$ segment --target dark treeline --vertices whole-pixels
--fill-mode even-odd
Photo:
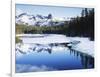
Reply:
[[[22,34],[20,33],[31,34],[65,34],[66,35],[68,27],[68,25],[66,26],[67,25],[59,26],[40,26],[42,27],[38,26],[27,26],[22,24],[18,25],[20,24],[16,24],[16,34]]]
[[[72,37],[76,36],[83,37],[90,37],[91,40],[94,40],[94,9],[88,9],[86,8],[82,10],[80,18],[79,16],[78,16],[74,18],[71,18],[70,21],[65,21],[65,24],[60,26],[53,26],[55,25],[51,26],[41,26],[43,27],[37,26],[29,26],[16,24],[16,34],[23,33],[27,33],[30,34],[28,33],[34,34],[38,34],[36,33],[43,34],[52,34],[50,33],[54,34],[52,33],[57,34],[65,34],[67,36],[71,36]]]
[[[86,9],[83,9],[81,13],[81,17],[76,16],[78,17],[74,18],[72,18],[69,23],[69,25],[67,33],[68,36],[77,36],[90,37],[91,40],[94,40],[94,9],[88,10],[90,9],[84,8]]]

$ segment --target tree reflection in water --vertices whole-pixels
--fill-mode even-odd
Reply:
[[[52,43],[48,45],[50,47],[41,48],[38,50],[36,51],[38,52],[47,51],[50,55],[52,52],[52,47],[57,46],[63,46],[68,48],[70,52],[70,55],[74,55],[76,58],[81,60],[81,65],[82,63],[83,68],[90,68],[88,67],[93,68],[94,68],[94,58],[91,56],[76,50],[72,49],[72,47],[70,46],[67,45],[69,44],[63,43],[58,44],[60,43]],[[32,49],[34,50],[32,51],[35,51],[36,47]],[[44,45],[41,46],[44,47]],[[40,46],[42,45],[37,45]]]
[[[87,68],[94,68],[94,58],[91,56],[76,50],[72,49],[72,47],[71,46],[67,46],[69,45],[65,43],[58,44],[60,43],[53,43],[51,44],[45,45],[39,44],[35,44],[35,46],[29,48],[30,51],[34,51],[35,53],[35,51],[39,53],[40,52],[44,52],[45,51],[49,53],[50,55],[53,51],[52,48],[55,47],[60,47],[58,46],[64,47],[66,47],[70,50],[67,50],[71,53],[69,54],[73,56],[77,59],[80,60],[82,67],[86,69]],[[16,51],[18,51],[23,54],[25,54],[27,53],[20,50],[21,49],[16,49]]]
[[[94,68],[94,58],[91,56],[81,52],[73,49],[69,49],[70,51],[70,55],[74,54],[75,58],[76,56],[78,60],[79,57],[81,61],[81,63],[84,69],[89,68],[89,67]]]

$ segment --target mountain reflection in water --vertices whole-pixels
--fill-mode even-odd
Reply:
[[[38,44],[30,44],[30,46],[28,48],[27,52],[23,52],[25,51],[21,50],[21,46],[18,47],[20,48],[16,48],[16,52],[19,52],[24,55],[19,59],[18,60],[16,56],[16,64],[30,64],[34,66],[35,65],[39,66],[40,65],[44,65],[56,68],[58,70],[67,70],[71,69],[69,70],[74,69],[83,69],[94,68],[94,59],[93,57],[89,55],[73,49],[69,46],[67,45],[69,44],[63,43],[59,44],[55,43],[55,44],[54,43],[46,45]],[[27,56],[27,53],[31,53],[29,54]],[[45,53],[47,52],[50,54]],[[61,59],[61,60],[59,59],[60,57]]]

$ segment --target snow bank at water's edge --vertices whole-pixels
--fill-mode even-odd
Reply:
[[[94,41],[90,41],[89,38],[77,37],[68,37],[71,41],[76,40],[76,41],[80,41],[80,43],[74,46],[72,46],[72,49],[74,49],[81,52],[85,53],[92,56],[93,58],[94,56]]]
[[[15,36],[20,36],[20,38],[23,42],[24,43],[31,43],[40,44],[44,44],[57,43],[66,43],[70,41],[71,40],[67,39],[68,38],[64,35],[58,34],[19,34],[21,35],[17,35]]]
[[[72,45],[72,49],[76,50],[80,52],[85,53],[92,56],[93,58],[94,56],[94,41],[90,41],[88,38],[78,37],[66,37],[65,35],[53,34],[43,34],[45,35],[41,34],[43,35],[39,34],[23,34],[25,35],[16,35],[21,37],[19,38],[21,38],[22,39],[24,44],[21,48],[21,50],[26,51],[27,51],[30,46],[31,45],[26,45],[32,43],[33,43],[37,44],[35,43],[39,44],[43,44],[58,43],[67,43],[75,41],[79,41],[81,42],[75,45]],[[22,37],[20,36],[23,36],[24,37]],[[17,48],[17,45],[16,46]]]

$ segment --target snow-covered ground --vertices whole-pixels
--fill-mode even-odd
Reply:
[[[76,44],[70,44],[72,45],[72,49],[79,51],[83,53],[85,53],[92,56],[93,58],[94,56],[94,41],[90,41],[88,38],[78,37],[66,37],[65,35],[51,34],[45,35],[41,34],[43,35],[39,34],[32,34],[34,35],[31,34],[27,36],[26,33],[25,35],[18,35],[16,36],[20,36],[21,39],[23,40],[23,45],[20,46],[19,44],[16,44],[16,48],[20,48],[20,50],[24,51],[22,52],[27,52],[30,47],[36,47],[35,45],[33,46],[32,44],[32,46],[28,44],[31,43],[35,44],[33,43],[38,44],[43,44],[58,43],[69,43],[75,41],[73,42],[77,41],[80,41],[80,43],[79,43],[75,45]],[[51,48],[47,45],[45,46],[41,47],[43,48]],[[56,48],[59,50],[60,49],[64,49],[60,47],[53,47]],[[15,52],[18,53],[20,52]],[[23,36],[22,38],[21,36]],[[39,48],[38,46],[37,48]]]
[[[85,53],[92,56],[93,58],[94,56],[94,50],[95,52],[94,47],[94,41],[90,41],[89,38],[77,37],[69,37],[67,38],[71,40],[70,41],[76,40],[74,41],[80,41],[80,43],[72,46],[72,49],[74,49],[81,52]]]
[[[57,43],[67,43],[71,40],[67,39],[68,38],[64,35],[56,34],[19,34],[21,35],[17,35],[15,36],[20,36],[21,38],[22,41],[23,39],[23,43],[31,43],[40,44],[44,44]]]

